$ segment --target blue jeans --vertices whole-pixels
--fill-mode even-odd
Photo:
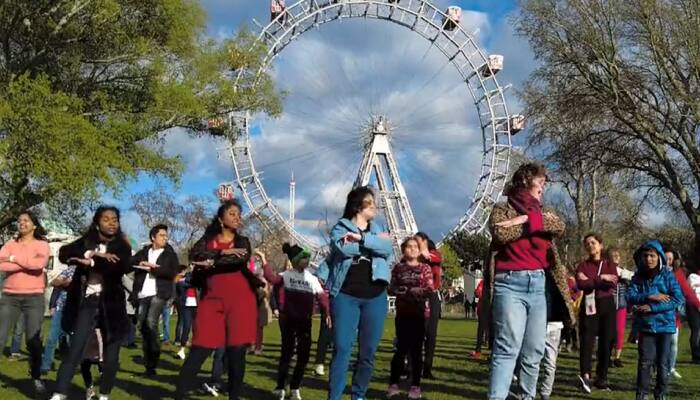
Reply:
[[[331,303],[334,349],[330,367],[328,400],[341,400],[346,385],[348,369],[353,346],[359,335],[359,350],[357,366],[353,374],[351,391],[353,400],[363,399],[368,388],[373,373],[375,353],[383,334],[385,320],[388,310],[388,301],[386,292],[374,298],[368,299],[358,298],[341,293],[332,298]]]
[[[675,369],[677,361],[678,349],[679,328],[677,328],[675,333],[671,335],[670,350],[668,356],[668,373]]]
[[[547,318],[546,311],[545,284],[545,274],[543,270],[521,271],[499,272],[495,274],[494,296],[492,308],[494,341],[491,361],[488,399],[493,400],[505,400],[508,396],[516,361],[520,360],[519,382],[522,400],[531,400],[535,398],[540,364],[545,352]]]
[[[21,350],[21,345],[22,337],[24,330],[24,322],[22,318],[19,318],[14,328],[13,333],[10,350],[10,354],[19,354]]]
[[[42,373],[50,371],[54,360],[55,350],[61,338],[65,335],[61,327],[62,313],[62,309],[55,311],[52,317],[50,325],[49,332],[42,357],[41,369]]]
[[[170,337],[171,326],[170,322],[171,318],[172,300],[166,302],[161,314],[163,323],[163,335],[162,340],[166,342],[170,342],[171,338]]]
[[[657,334],[642,332],[639,337],[638,348],[639,360],[638,358],[637,387],[636,395],[637,399],[645,399],[648,393],[651,381],[651,373],[652,367],[656,367],[657,379],[656,386],[654,390],[654,395],[656,399],[661,398],[666,395],[669,376],[669,365],[668,361],[671,350],[672,334],[668,333],[659,333]]]

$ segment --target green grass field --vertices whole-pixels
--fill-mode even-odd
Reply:
[[[440,323],[440,330],[434,370],[435,381],[424,381],[423,387],[425,399],[444,400],[469,399],[485,399],[488,380],[488,366],[486,360],[476,361],[468,359],[467,354],[473,349],[476,327],[475,321],[443,319]],[[121,353],[121,367],[111,399],[143,399],[156,400],[171,396],[181,361],[174,355],[175,347],[164,348],[158,376],[153,379],[143,377],[140,350],[123,349]],[[610,382],[614,392],[595,392],[591,395],[584,394],[577,388],[578,353],[560,354],[559,364],[553,399],[633,399],[636,373],[636,346],[628,346],[624,353],[625,368],[621,369],[611,369]],[[280,343],[279,330],[275,321],[265,331],[265,350],[262,356],[249,355],[245,381],[247,385],[243,398],[259,400],[272,399],[271,391],[274,386]],[[32,398],[32,385],[27,375],[26,356],[19,361],[11,361],[3,357],[0,361],[0,400]],[[684,379],[672,382],[670,395],[674,399],[700,399],[700,367],[689,363],[687,328],[681,334],[678,368]],[[376,361],[376,367],[368,399],[383,399],[388,379],[391,354],[391,341],[394,335],[393,319],[388,319],[385,325],[385,332]],[[301,391],[305,399],[325,400],[326,377],[320,378],[311,375],[311,364]],[[75,377],[73,390],[69,398],[83,399],[82,380],[78,372]],[[204,380],[211,368],[211,362],[206,362],[200,377]],[[55,370],[47,378],[50,389],[55,378]],[[314,337],[319,326],[315,320]],[[203,399],[207,397],[193,395],[192,398]]]

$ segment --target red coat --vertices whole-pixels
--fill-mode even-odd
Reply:
[[[682,268],[679,268],[674,271],[674,274],[678,282],[682,292],[687,304],[692,306],[696,308],[696,309],[700,309],[700,301],[692,288],[689,284]],[[676,312],[676,325],[679,329],[681,325],[680,316],[678,312]]]

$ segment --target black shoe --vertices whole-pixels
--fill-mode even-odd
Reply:
[[[426,379],[429,379],[434,380],[435,378],[432,373],[431,371],[427,370],[425,371],[423,371],[422,377]]]
[[[150,377],[156,376],[157,374],[156,369],[154,368],[147,368],[145,374],[145,376]]]
[[[624,365],[620,358],[618,358],[613,360],[612,365],[616,368],[623,368],[624,366]]]
[[[590,379],[587,378],[583,376],[578,376],[582,390],[586,393],[590,394],[591,392],[591,384]]]
[[[596,381],[594,384],[594,385],[598,390],[605,391],[611,391],[611,389],[606,381]]]

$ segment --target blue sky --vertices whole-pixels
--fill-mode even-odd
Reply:
[[[459,85],[457,74],[441,54],[415,33],[387,22],[355,20],[327,24],[302,36],[284,50],[270,71],[279,87],[289,92],[282,116],[276,120],[257,115],[253,122],[259,130],[252,144],[256,165],[263,173],[266,189],[283,214],[287,213],[289,175],[294,171],[297,179],[297,222],[303,232],[315,232],[318,219],[327,213],[332,220],[340,214],[344,196],[356,176],[362,154],[360,128],[371,113],[386,114],[395,126],[393,145],[400,172],[420,229],[438,238],[453,226],[466,209],[472,196],[481,161],[481,138],[471,98]],[[504,54],[507,67],[498,76],[499,82],[518,88],[535,66],[528,44],[515,35],[508,19],[515,6],[513,1],[451,1],[435,0],[443,9],[452,4],[460,5],[465,11],[463,26],[470,32],[478,31],[477,40],[486,52]],[[217,158],[214,149],[226,144],[211,138],[192,138],[181,132],[172,132],[166,138],[162,151],[170,155],[179,155],[186,164],[180,187],[165,183],[178,198],[193,194],[210,195],[220,182],[233,180],[233,171],[228,157]],[[208,34],[219,39],[232,36],[244,23],[253,29],[252,18],[264,23],[269,16],[269,2],[261,0],[206,0],[201,3],[209,15]],[[124,209],[124,228],[133,235],[146,237],[137,216],[129,210],[129,194],[148,190],[155,182],[145,176],[129,185],[120,197],[104,197]],[[517,113],[520,107],[512,91],[508,95],[510,112]]]

